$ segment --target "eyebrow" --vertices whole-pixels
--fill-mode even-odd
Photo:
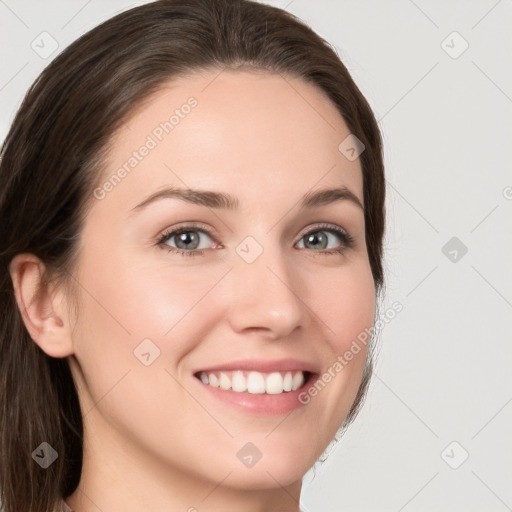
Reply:
[[[228,194],[214,191],[168,187],[152,194],[134,207],[131,211],[130,215],[143,209],[153,202],[164,199],[179,199],[194,204],[200,205],[214,209],[225,209],[234,211],[238,209],[240,204],[237,198]],[[346,187],[344,186],[338,188],[317,190],[306,193],[300,200],[300,208],[305,209],[328,205],[340,201],[349,201],[356,205],[364,211],[364,206],[356,195]]]

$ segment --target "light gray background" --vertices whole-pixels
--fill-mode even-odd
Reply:
[[[372,511],[510,511],[512,506],[512,385],[510,376],[512,325],[512,157],[512,2],[508,0],[453,1],[399,0],[331,1],[286,0],[266,2],[284,8],[301,18],[334,46],[373,107],[384,135],[387,182],[387,218],[386,253],[387,293],[384,309],[398,300],[404,308],[383,330],[376,374],[363,412],[323,466],[305,476],[302,509],[309,512]],[[104,19],[136,3],[124,0],[42,1],[0,0],[0,79],[1,141],[27,88],[54,55],[42,59],[30,46],[45,30],[60,44],[57,52]],[[455,236],[455,246],[441,249]],[[468,248],[463,256],[461,242]]]

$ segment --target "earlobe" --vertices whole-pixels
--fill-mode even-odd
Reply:
[[[24,323],[31,338],[47,355],[54,357],[66,357],[74,353],[68,316],[64,306],[64,301],[61,293],[55,292],[49,287],[45,287],[42,278],[45,268],[41,260],[32,254],[18,254],[12,260],[9,266],[9,270],[13,284],[16,301]]]

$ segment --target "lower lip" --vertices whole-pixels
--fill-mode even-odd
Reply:
[[[300,395],[313,384],[317,376],[311,375],[300,388],[296,390],[277,394],[253,394],[246,392],[237,392],[230,390],[225,390],[202,383],[201,380],[194,376],[194,380],[204,389],[218,399],[226,403],[230,404],[243,411],[263,415],[276,415],[285,414],[304,406],[299,399]]]

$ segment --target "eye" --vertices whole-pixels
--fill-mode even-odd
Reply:
[[[212,238],[206,229],[200,229],[198,226],[190,225],[164,232],[157,242],[157,244],[169,250],[169,252],[175,252],[186,256],[200,255],[204,254],[202,249],[208,249],[212,244],[204,243],[204,238]]]
[[[310,247],[304,247],[306,248],[313,248],[312,250],[321,254],[339,254],[352,247],[355,245],[355,241],[351,235],[341,228],[337,226],[328,224],[324,224],[309,232],[302,236],[298,243],[303,245],[302,249],[307,243]],[[341,240],[341,244],[329,251],[327,245],[329,245],[330,238]]]

